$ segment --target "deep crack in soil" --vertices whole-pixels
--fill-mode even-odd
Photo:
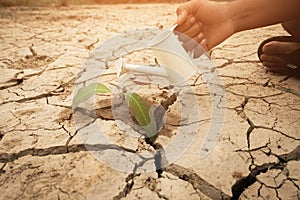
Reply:
[[[175,164],[172,164],[168,166],[163,170],[174,175],[183,180],[188,182],[193,186],[195,190],[199,190],[199,191],[212,199],[217,200],[229,200],[230,196],[224,193],[202,178],[196,173],[194,171]]]
[[[292,161],[296,161],[300,160],[300,146],[299,146],[291,152],[286,154],[280,155],[277,156],[277,157],[279,161],[275,163],[266,163],[262,165],[258,166],[253,167],[255,168],[250,168],[250,173],[246,176],[243,177],[237,181],[236,182],[232,187],[232,200],[238,200],[240,196],[244,191],[246,189],[257,181],[256,177],[262,173],[265,173],[270,170],[275,169],[279,169],[284,170],[282,169],[286,168],[288,162],[294,160]]]

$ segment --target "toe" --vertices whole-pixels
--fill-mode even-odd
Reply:
[[[287,64],[282,58],[276,55],[262,54],[260,57],[261,61],[264,63],[273,63],[277,65],[284,66]]]
[[[279,73],[285,73],[282,71],[284,71],[286,64],[284,60],[278,56],[274,55],[262,54],[260,58],[264,66],[268,67],[268,70],[272,72]]]
[[[285,42],[275,41],[271,41],[263,46],[262,50],[264,53],[271,54],[279,54],[283,55],[285,54],[289,54],[300,48],[300,43],[296,42]]]

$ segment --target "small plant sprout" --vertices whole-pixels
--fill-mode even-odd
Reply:
[[[94,83],[79,89],[77,93],[73,99],[72,106],[72,110],[76,110],[74,109],[79,106],[82,103],[87,100],[95,94],[99,94],[108,93],[112,91],[107,87],[104,85],[100,83]]]
[[[125,93],[125,100],[133,117],[136,120],[137,124],[143,128],[147,136],[153,143],[157,137],[158,132],[160,131],[163,126],[164,119],[165,115],[165,109],[160,105],[152,105],[136,93]],[[111,90],[103,84],[99,83],[95,83],[79,89],[77,93],[73,99],[72,108],[74,110],[82,103],[90,98],[96,94],[102,94],[111,92]]]

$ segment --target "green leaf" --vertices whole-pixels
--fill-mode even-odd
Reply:
[[[143,127],[146,133],[147,137],[152,138],[154,138],[156,136],[157,132],[156,123],[155,119],[150,115],[151,107],[144,99],[137,94],[135,93],[126,93],[125,96],[126,101],[132,113],[138,124],[138,125]]]
[[[83,102],[87,100],[91,97],[96,94],[99,94],[111,92],[111,90],[104,85],[100,83],[94,83],[79,89],[77,93],[73,99],[72,108],[73,110]]]

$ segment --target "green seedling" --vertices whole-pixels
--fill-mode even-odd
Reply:
[[[82,103],[87,100],[95,94],[99,94],[108,93],[112,91],[107,87],[104,85],[100,83],[94,83],[79,89],[77,93],[73,99],[72,108],[74,111],[76,107],[77,107]]]
[[[146,101],[142,97],[135,93],[125,93],[125,99],[131,113],[139,126],[143,127],[147,136],[153,143],[156,138],[157,134],[159,130],[162,126],[162,120],[164,116],[165,110],[161,110],[162,106],[152,105],[152,106]],[[79,89],[73,100],[72,108],[73,110],[77,107],[82,103],[87,100],[94,95],[99,94],[108,93],[112,91],[107,87],[100,83],[92,84],[83,88]]]
[[[132,114],[136,120],[139,126],[143,127],[145,131],[147,137],[152,141],[154,141],[158,132],[158,125],[155,116],[155,111],[157,107],[156,106],[152,106],[146,101],[136,93],[126,93],[125,95],[125,99],[127,103]]]

